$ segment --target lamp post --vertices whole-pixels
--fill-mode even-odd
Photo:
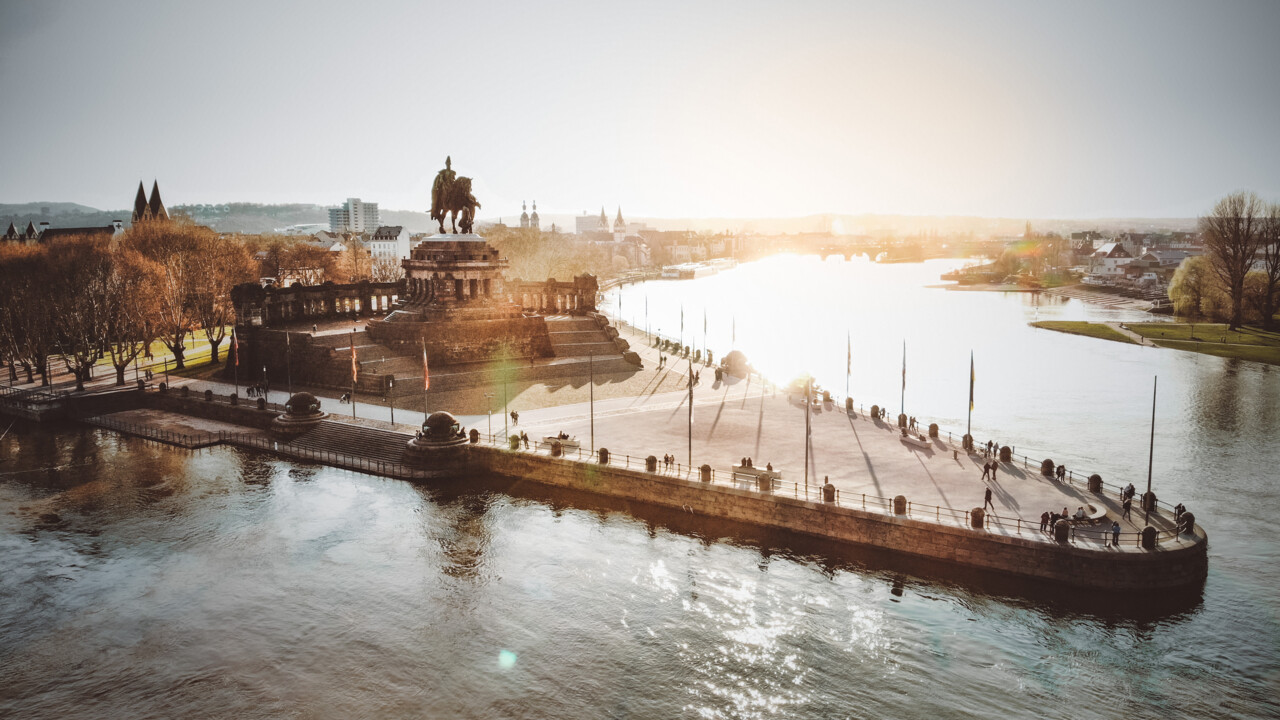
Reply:
[[[394,418],[394,376],[392,375],[387,377],[388,400],[390,411],[390,420],[394,428],[395,423]]]
[[[488,433],[492,440],[492,401],[495,396],[495,394],[491,392],[487,392],[483,394],[487,401]]]

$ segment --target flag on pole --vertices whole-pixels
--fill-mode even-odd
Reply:
[[[707,332],[707,317],[705,307],[704,309],[704,340]]]
[[[234,361],[234,365],[238,368],[239,362],[240,350],[238,341],[238,337],[233,326],[232,341],[233,351],[235,356]]]
[[[736,345],[736,315],[732,317],[731,345]]]
[[[683,306],[681,304],[680,311],[680,325],[681,339],[683,334],[684,323]]]
[[[351,333],[350,337],[351,347],[351,374],[353,386],[356,383],[359,369],[357,352],[354,340],[354,333]]]
[[[906,354],[905,341],[904,339],[903,348],[903,355],[902,378],[902,389],[905,390],[906,378]]]
[[[851,375],[851,337],[849,332],[847,330],[847,365],[846,372],[847,376]]]
[[[424,378],[424,391],[429,390],[429,379],[428,356],[424,341],[422,355]]]
[[[974,391],[975,379],[974,360],[972,350],[971,352],[971,370],[969,400],[969,408],[971,412],[974,408]]]

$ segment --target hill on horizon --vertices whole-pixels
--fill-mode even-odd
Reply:
[[[1094,218],[1090,219],[994,218],[971,216],[919,216],[888,214],[848,214],[829,213],[795,217],[753,218],[688,218],[630,217],[627,222],[641,222],[656,230],[771,234],[822,233],[860,235],[966,234],[995,237],[1022,235],[1028,221],[1036,232],[1066,233],[1089,229],[1107,232],[1191,231],[1196,228],[1197,218]],[[314,204],[264,204],[246,203],[172,205],[169,212],[187,214],[192,220],[221,232],[270,233],[297,224],[327,224],[329,206]],[[74,203],[49,201],[0,205],[0,221],[24,227],[27,222],[49,222],[51,227],[104,226],[116,219],[128,222],[131,210],[102,210]],[[383,209],[380,213],[383,225],[402,225],[413,233],[434,233],[438,228],[427,212]],[[546,214],[541,217],[543,229],[550,229],[553,222],[561,232],[573,232],[575,215]],[[500,217],[480,218],[478,225],[494,224]],[[518,217],[501,216],[507,225],[518,225]]]

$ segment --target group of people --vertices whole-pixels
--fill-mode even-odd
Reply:
[[[509,414],[513,424],[518,424],[519,420],[519,413],[513,409]]]
[[[740,467],[754,469],[753,459],[749,457],[743,457],[740,461]],[[766,464],[766,471],[773,472],[773,471],[771,462]]]
[[[916,418],[913,416],[909,416],[907,428],[910,431],[914,432],[918,429],[917,422]]]
[[[999,442],[989,441],[983,447],[983,457],[985,458],[998,452],[1000,448]]]
[[[245,391],[246,397],[252,398],[259,397],[267,397],[267,390],[262,384],[255,384],[250,386],[246,387]],[[147,379],[150,379],[149,374]]]
[[[1079,506],[1074,514],[1068,515],[1068,508],[1064,507],[1061,513],[1045,511],[1040,518],[1040,528],[1042,532],[1051,532],[1057,525],[1060,520],[1068,519],[1075,522],[1080,522],[1088,519],[1088,513],[1083,506]],[[1121,527],[1117,520],[1113,520],[1110,530],[1111,536],[1108,540],[1104,537],[1104,546],[1118,547]]]
[[[663,459],[664,469],[669,470],[672,465],[675,464],[676,460],[674,456],[670,454],[664,454]]]
[[[984,470],[982,478],[985,480],[989,479],[993,481],[996,479],[996,474],[999,467],[998,461],[984,462],[983,466]],[[988,488],[988,494],[990,491]]]

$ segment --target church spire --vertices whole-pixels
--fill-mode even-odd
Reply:
[[[131,222],[136,223],[140,222],[146,219],[148,214],[148,204],[143,182],[140,180],[135,201]]]
[[[613,228],[614,233],[625,233],[626,227],[621,210],[620,206],[619,206],[616,218]]]
[[[168,220],[169,217],[161,199],[160,192],[158,186],[158,180],[153,182],[153,187],[149,204],[151,219],[158,220]]]

